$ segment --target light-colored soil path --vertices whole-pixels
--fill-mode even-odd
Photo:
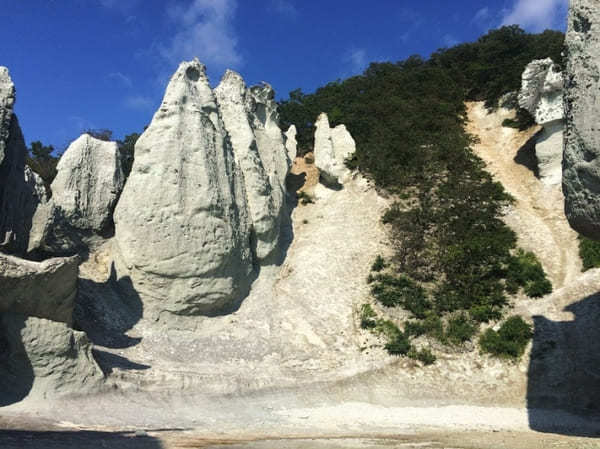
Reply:
[[[518,152],[539,129],[538,127],[522,132],[512,128],[502,127],[502,120],[514,117],[514,112],[502,108],[490,114],[481,102],[467,104],[469,122],[466,130],[471,134],[479,137],[479,143],[473,146],[474,152],[485,161],[487,168],[493,175],[517,201],[508,212],[505,218],[506,223],[517,232],[520,246],[535,253],[541,261],[555,288],[560,288],[574,281],[580,276],[582,266],[578,251],[577,234],[569,226],[564,214],[564,199],[560,185],[549,186],[542,183],[530,168],[515,161]]]

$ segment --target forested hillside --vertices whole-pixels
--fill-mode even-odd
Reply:
[[[412,355],[428,362],[432,359],[427,353],[417,353],[410,343],[410,338],[426,333],[445,343],[460,344],[470,339],[477,331],[479,323],[499,319],[506,313],[507,297],[522,288],[528,296],[536,297],[552,292],[552,287],[535,256],[516,249],[516,234],[501,221],[502,209],[513,200],[484,169],[484,163],[469,149],[474,139],[465,132],[465,100],[485,101],[488,107],[495,108],[504,94],[519,90],[522,70],[531,60],[550,57],[560,64],[564,34],[553,31],[530,35],[515,25],[492,31],[475,42],[437,51],[427,61],[416,55],[395,63],[373,63],[362,75],[330,83],[311,94],[294,91],[279,105],[283,128],[293,123],[297,126],[300,151],[311,149],[313,122],[321,111],[328,113],[333,126],[344,122],[356,140],[357,150],[354,159],[347,162],[372,178],[378,186],[395,195],[397,200],[382,219],[389,225],[396,252],[391,260],[379,260],[370,279],[374,298],[386,307],[402,307],[411,313],[413,320],[404,324],[402,331],[393,323],[377,317],[369,307],[363,308],[362,325],[387,335],[389,352]],[[482,348],[499,355],[519,357],[530,331],[527,324],[511,320],[507,331],[495,336],[488,333],[482,340]]]

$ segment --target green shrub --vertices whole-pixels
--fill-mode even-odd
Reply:
[[[381,255],[377,255],[376,259],[372,265],[371,270],[375,272],[381,272],[386,266],[385,261]]]
[[[413,280],[405,276],[396,276],[384,274],[377,276],[371,290],[374,297],[384,306],[389,307],[402,306],[411,312],[418,318],[424,318],[427,311],[431,309],[431,302],[428,300],[424,289],[416,284]]]
[[[582,271],[586,271],[590,269],[600,267],[600,242],[589,239],[579,234],[579,253],[583,263],[583,267]]]
[[[427,330],[425,326],[421,323],[417,321],[407,321],[404,325],[404,333],[408,336],[417,337],[425,334]]]
[[[409,339],[402,333],[395,338],[389,341],[384,347],[390,354],[395,355],[407,355],[412,348]]]
[[[469,314],[472,320],[479,323],[486,322],[486,323],[492,320],[496,320],[501,318],[501,309],[488,305],[477,305],[470,308],[469,310]]]
[[[470,320],[466,314],[462,313],[452,318],[447,322],[446,337],[451,343],[458,345],[470,340],[472,336],[476,333],[477,327]]]
[[[516,359],[520,357],[523,353],[528,341],[532,338],[533,334],[531,325],[527,323],[519,316],[514,316],[509,318],[505,321],[497,332],[492,329],[487,329],[480,338],[479,343],[482,350],[495,356],[503,358],[511,358]]]
[[[388,341],[392,341],[402,336],[403,334],[397,326],[396,324],[391,321],[387,320],[380,319],[376,321],[376,326],[374,329],[376,332],[384,336]]]
[[[429,348],[424,348],[418,351],[413,348],[406,354],[409,358],[421,361],[425,365],[430,365],[434,363],[437,359],[435,355],[431,351]]]
[[[520,108],[517,110],[516,119],[506,119],[502,122],[502,126],[505,127],[515,128],[523,131],[535,125],[536,123],[534,117],[525,109]]]
[[[370,304],[363,304],[361,308],[360,315],[360,325],[362,329],[374,329],[376,326],[376,320],[375,322],[376,314],[372,308]]]
[[[427,316],[423,322],[423,326],[427,335],[434,338],[443,343],[446,341],[445,336],[443,323],[439,316],[431,314],[432,315]]]
[[[510,257],[508,261],[506,280],[507,289],[509,292],[514,291],[516,286],[523,287],[525,294],[531,297],[540,297],[552,292],[552,286],[545,273],[541,264],[535,255],[531,252],[525,252],[520,248],[515,255]]]

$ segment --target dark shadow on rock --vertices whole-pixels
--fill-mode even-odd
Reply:
[[[33,385],[34,377],[33,368],[23,345],[20,331],[25,327],[26,316],[10,313],[0,314],[0,407],[7,406],[18,402],[24,399],[29,393]]]
[[[306,172],[303,172],[299,174],[288,173],[286,180],[286,186],[287,192],[290,192],[290,194],[293,194],[305,185],[307,175]]]
[[[151,366],[134,362],[124,357],[105,351],[95,348],[92,350],[94,358],[102,370],[105,375],[110,375],[115,368],[122,370],[146,370],[152,367]]]
[[[543,133],[543,129],[537,133],[530,138],[518,151],[516,155],[513,160],[516,163],[524,166],[533,172],[535,177],[539,179],[539,170],[538,163],[536,155],[535,150],[536,143],[539,137]]]
[[[19,430],[0,430],[0,446],[4,449],[102,449],[110,448],[129,449],[164,449],[164,445],[156,438],[149,436],[138,436],[133,432],[111,432],[89,431],[41,431]]]
[[[534,337],[528,376],[527,403],[530,427],[536,431],[578,436],[600,436],[600,292],[572,304],[564,310],[574,313],[574,320],[562,322],[552,321],[542,316],[534,316]]]
[[[87,279],[78,279],[78,294],[74,310],[74,327],[79,330],[85,331],[93,344],[110,348],[124,348],[134,346],[140,342],[142,338],[134,338],[127,336],[126,332],[132,328],[141,318],[143,314],[143,304],[139,295],[135,290],[130,277],[124,277],[117,280],[114,265],[112,264],[110,278],[105,282],[100,283]]]

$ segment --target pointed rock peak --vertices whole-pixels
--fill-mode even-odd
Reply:
[[[14,102],[15,95],[15,91],[14,84],[10,76],[9,71],[6,67],[0,66],[0,107],[12,107]]]
[[[221,99],[228,98],[231,100],[241,101],[241,99],[245,97],[247,89],[244,79],[239,73],[228,69],[223,76],[215,91],[216,96]]]
[[[182,62],[171,78],[167,87],[159,112],[166,112],[174,108],[189,106],[193,108],[212,107],[216,107],[213,95],[206,72],[206,67],[197,59],[193,59],[195,60]]]
[[[322,112],[318,117],[316,122],[315,125],[318,128],[322,126],[326,126],[328,128],[330,127],[329,122],[328,116],[326,113]]]

